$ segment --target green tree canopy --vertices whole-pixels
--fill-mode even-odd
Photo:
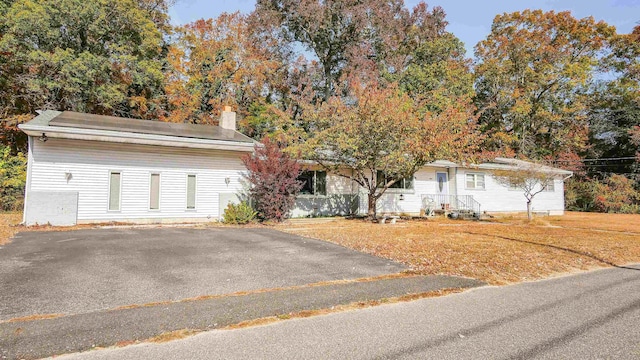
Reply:
[[[0,41],[0,52],[5,60],[0,66],[0,114],[4,118],[12,115],[31,114],[38,109],[72,110],[92,113],[139,117],[152,116],[157,107],[156,99],[162,88],[162,33],[151,17],[153,13],[133,0],[18,0],[10,4],[0,23],[3,32]]]

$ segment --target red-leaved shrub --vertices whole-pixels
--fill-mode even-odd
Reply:
[[[295,203],[295,197],[299,192],[303,183],[297,180],[301,170],[301,166],[295,159],[284,153],[277,143],[266,138],[262,142],[263,146],[256,145],[254,153],[245,156],[241,159],[248,170],[246,178],[252,186],[249,191],[259,218],[262,220],[281,221],[285,219]]]

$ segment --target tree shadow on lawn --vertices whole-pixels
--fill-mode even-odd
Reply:
[[[541,246],[555,249],[583,256],[588,257],[597,261],[615,268],[631,270],[640,271],[640,268],[636,268],[627,266],[618,265],[612,262],[602,258],[596,256],[587,252],[572,249],[550,244],[540,243],[532,241],[518,239],[497,235],[490,235],[481,233],[477,233],[465,231],[466,234],[486,236],[494,237],[505,240]]]

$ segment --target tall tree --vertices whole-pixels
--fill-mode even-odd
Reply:
[[[362,29],[365,23],[365,3],[360,0],[330,0],[326,1],[310,0],[258,0],[256,6],[256,12],[264,22],[270,22],[272,26],[281,27],[282,40],[289,42],[299,42],[316,56],[322,68],[324,78],[323,91],[325,100],[329,98],[335,88],[335,84],[340,76],[347,60],[347,53],[360,42]]]
[[[408,95],[400,91],[396,85],[384,88],[375,85],[365,86],[352,86],[353,92],[351,100],[347,102],[340,97],[333,97],[327,102],[316,108],[310,109],[305,113],[305,118],[312,122],[315,129],[313,135],[303,146],[306,157],[316,160],[325,168],[360,185],[368,194],[368,213],[371,218],[375,218],[377,201],[389,187],[404,179],[412,179],[415,172],[426,163],[441,159],[459,160],[470,159],[477,148],[477,140],[471,107],[463,111],[456,107],[449,107],[438,113],[427,113],[424,117],[419,114],[419,108]],[[384,175],[379,177],[379,171]]]
[[[601,80],[593,92],[591,98],[589,113],[591,147],[588,154],[592,158],[626,158],[633,157],[636,153],[638,144],[634,144],[632,134],[634,127],[640,126],[640,42],[635,33],[615,35],[610,42],[610,53],[600,61],[602,71],[608,76]],[[640,166],[629,159],[622,160],[605,164],[600,163],[588,169],[592,175],[599,175],[603,172],[614,173],[625,173],[640,172]]]
[[[165,89],[169,105],[168,113],[163,120],[174,122],[216,123],[222,104],[236,106],[241,114],[246,115],[254,102],[259,103],[269,94],[269,84],[276,76],[282,65],[277,54],[270,52],[271,45],[258,40],[249,27],[247,16],[237,13],[229,14],[225,13],[214,19],[200,20],[177,29],[177,38],[170,48],[168,57],[169,69],[165,83]]]
[[[576,153],[585,149],[587,134],[586,99],[583,95],[591,82],[602,50],[615,32],[614,28],[603,22],[597,22],[592,18],[576,19],[568,12],[525,11],[495,16],[490,35],[476,46],[475,51],[478,62],[476,68],[478,100],[479,107],[490,107],[481,117],[482,126],[492,140],[486,145],[496,148],[509,148],[515,151],[518,155],[534,159],[559,157],[566,153]]]
[[[445,33],[431,40],[418,45],[412,52],[412,56],[406,62],[406,67],[403,71],[387,75],[387,78],[397,81],[402,89],[415,99],[421,101],[424,105],[425,110],[438,112],[449,106],[460,105],[464,107],[468,103],[459,99],[470,99],[474,97],[473,83],[474,79],[470,67],[472,62],[465,57],[464,44],[451,33]]]
[[[257,0],[255,15],[269,29],[277,29],[282,42],[290,44],[296,43],[301,44],[316,58],[321,69],[320,99],[326,101],[331,95],[340,95],[343,90],[354,78],[360,81],[369,81],[376,80],[381,71],[395,73],[405,69],[414,49],[423,43],[429,41],[442,34],[446,25],[442,9],[437,7],[430,11],[422,0],[411,12],[406,8],[403,0],[380,1],[374,0],[294,0]]]
[[[18,0],[12,3],[2,21],[4,32],[0,41],[0,52],[7,60],[3,65],[0,112],[4,118],[14,115],[32,114],[38,109],[72,110],[103,114],[111,114],[138,117],[153,116],[155,109],[155,100],[161,90],[162,79],[161,56],[162,34],[147,12],[141,9],[138,3],[132,0],[44,0],[36,2],[27,0]]]

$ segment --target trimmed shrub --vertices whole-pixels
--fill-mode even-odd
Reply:
[[[223,216],[223,223],[228,224],[246,224],[252,222],[256,217],[257,213],[248,203],[243,201],[243,202],[237,204],[229,203],[224,211]]]
[[[283,152],[281,146],[265,137],[263,141],[263,146],[257,145],[253,154],[245,156],[242,160],[248,171],[246,178],[251,185],[249,192],[250,196],[254,203],[259,219],[278,222],[285,219],[294,205],[296,196],[302,187],[302,182],[297,180],[301,170],[301,165],[293,158]]]

